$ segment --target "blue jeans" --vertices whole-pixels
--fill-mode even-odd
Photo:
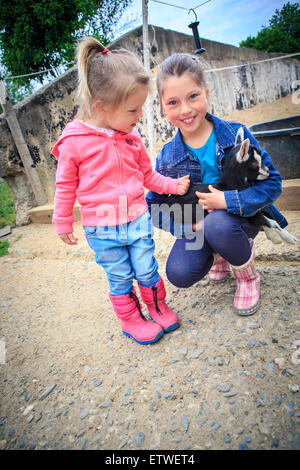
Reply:
[[[157,262],[154,256],[155,245],[152,237],[153,231],[150,214],[147,210],[143,215],[131,222],[121,224],[117,226],[97,227],[83,226],[86,238],[90,247],[95,253],[95,261],[104,268],[108,279],[111,295],[120,295],[132,292],[132,282],[135,278],[141,286],[150,287],[156,285],[160,278],[157,270],[158,266]]]
[[[215,210],[207,215],[204,220],[204,238],[202,248],[196,250],[189,248],[193,240],[185,238],[178,238],[174,244],[168,258],[166,268],[166,273],[169,280],[172,284],[178,287],[189,287],[203,278],[208,273],[212,266],[213,262],[213,252],[218,253],[231,264],[235,266],[242,266],[250,257],[251,251],[248,238],[254,238],[258,232],[254,227],[249,224],[247,218],[231,214],[224,210]]]

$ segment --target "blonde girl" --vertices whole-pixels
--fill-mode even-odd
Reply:
[[[73,245],[78,242],[73,233],[73,208],[76,197],[80,205],[81,219],[88,244],[95,253],[95,260],[106,272],[110,289],[109,296],[114,310],[121,323],[122,332],[141,344],[154,343],[166,332],[173,330],[179,326],[178,316],[165,304],[166,293],[163,281],[158,272],[157,262],[154,256],[154,246],[151,221],[144,195],[144,187],[161,194],[185,194],[189,186],[189,176],[176,179],[163,176],[153,170],[144,145],[138,132],[135,128],[142,116],[142,108],[149,90],[149,78],[140,62],[133,53],[123,49],[109,51],[95,38],[87,37],[82,40],[77,48],[79,110],[76,119],[67,125],[52,151],[58,160],[55,201],[53,220],[58,234],[64,243]],[[144,316],[132,280],[137,280],[142,299],[147,306],[151,321]]]

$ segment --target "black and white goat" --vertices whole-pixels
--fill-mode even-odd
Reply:
[[[212,185],[215,188],[222,191],[231,190],[242,190],[250,187],[253,182],[266,179],[269,175],[269,169],[263,164],[260,151],[256,146],[250,144],[249,138],[244,139],[244,132],[241,126],[236,136],[235,145],[231,150],[226,161],[222,174],[218,182]],[[287,231],[281,228],[277,222],[263,214],[263,211],[259,211],[255,215],[248,217],[248,221],[259,230],[264,231],[267,238],[276,244],[283,241],[289,244],[294,244],[300,241]],[[198,198],[195,193],[196,191],[205,193],[209,193],[208,185],[196,182],[192,182],[187,194],[183,196],[178,196],[172,195],[167,198],[168,207],[178,203],[182,207],[187,204],[192,204],[192,222],[196,222],[196,209],[198,202]]]

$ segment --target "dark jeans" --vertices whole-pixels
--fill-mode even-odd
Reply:
[[[166,268],[166,273],[169,280],[172,284],[178,287],[189,287],[203,278],[209,271],[213,263],[213,257],[212,252],[218,253],[231,264],[235,266],[242,266],[250,257],[251,251],[248,238],[254,238],[258,232],[254,227],[249,224],[247,218],[231,214],[224,210],[215,210],[207,215],[204,220],[204,240],[203,247],[197,250],[189,249],[189,244],[194,240],[183,238],[177,239],[173,246],[168,258]]]

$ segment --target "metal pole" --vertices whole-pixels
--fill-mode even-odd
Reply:
[[[32,158],[27,146],[15,112],[6,90],[6,88],[3,80],[0,80],[0,102],[4,112],[5,117],[9,126],[14,142],[16,146],[24,167],[24,169],[38,205],[43,205],[47,203],[47,199],[36,169],[32,165]]]
[[[151,80],[150,83],[150,91],[145,104],[146,116],[147,130],[149,146],[149,152],[152,163],[154,164],[155,160],[154,137],[153,111],[153,99],[151,85]],[[148,27],[148,0],[142,0],[143,22],[143,55],[144,65],[145,69],[150,77],[150,55],[149,50]]]
[[[143,50],[144,66],[148,74],[150,71],[150,64],[148,36],[148,0],[142,0],[143,23]]]

